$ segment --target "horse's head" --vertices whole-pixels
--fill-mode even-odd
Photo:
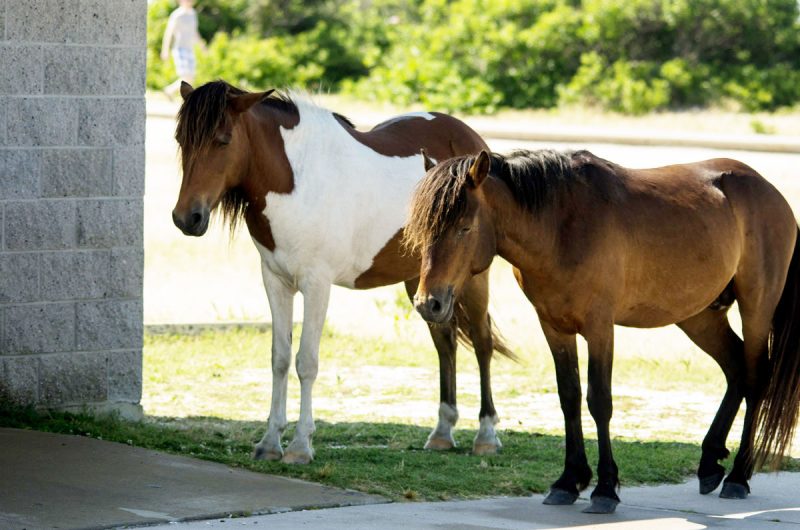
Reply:
[[[416,308],[426,320],[439,323],[449,320],[453,313],[455,299],[471,276],[487,269],[495,254],[495,235],[490,212],[486,204],[481,187],[489,172],[491,162],[489,153],[482,151],[479,155],[453,158],[430,167],[430,163],[426,162],[427,173],[417,188],[412,199],[409,221],[405,228],[404,236],[407,245],[421,254],[422,261],[419,286],[414,300]]]
[[[246,93],[222,81],[216,81],[194,89],[187,83],[181,83],[181,94],[184,100],[178,115],[176,138],[180,149],[183,178],[178,199],[172,215],[175,225],[187,235],[201,236],[207,230],[210,214],[225,196],[240,185],[247,170],[249,150],[247,129],[242,116],[254,105],[268,96],[272,91],[257,93]]]

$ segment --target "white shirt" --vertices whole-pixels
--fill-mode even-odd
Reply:
[[[172,48],[185,48],[192,49],[195,44],[199,42],[201,38],[198,32],[198,22],[196,10],[179,7],[171,13],[168,22],[168,27],[172,26],[173,34],[173,39]]]

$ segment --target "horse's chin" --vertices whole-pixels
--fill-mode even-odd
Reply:
[[[198,226],[186,229],[180,228],[184,235],[197,237],[201,237],[207,232],[209,223],[207,219],[205,222]]]

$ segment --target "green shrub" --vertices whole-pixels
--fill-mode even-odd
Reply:
[[[736,102],[743,110],[770,110],[800,102],[800,29],[797,0],[198,0],[200,31],[209,42],[208,54],[198,56],[198,82],[220,77],[249,88],[293,86],[341,90],[369,99],[408,105],[420,103],[439,110],[470,112],[492,112],[501,106],[518,108],[553,107],[563,103],[594,105],[621,112],[639,114],[659,109]],[[158,59],[166,19],[173,6],[172,0],[153,0],[148,10],[148,87],[162,87],[176,78],[171,63]]]

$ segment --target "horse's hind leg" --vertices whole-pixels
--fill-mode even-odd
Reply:
[[[457,345],[455,324],[437,325],[428,323],[429,330],[439,357],[440,373],[440,402],[437,425],[429,436],[425,445],[425,449],[442,450],[452,449],[456,445],[453,435],[453,429],[458,419],[458,412],[456,402],[456,351]],[[418,279],[405,281],[406,292],[412,300],[418,285]]]
[[[493,354],[493,341],[490,318],[488,312],[488,270],[483,273],[472,278],[464,290],[461,301],[469,326],[470,338],[474,348],[479,368],[481,391],[481,406],[479,414],[480,426],[473,443],[473,453],[477,455],[495,454],[502,446],[495,430],[495,426],[499,420],[494,406],[491,385],[491,362]]]
[[[700,494],[706,494],[716,489],[724,478],[725,468],[717,462],[728,457],[729,452],[725,445],[728,434],[743,398],[743,389],[741,378],[744,357],[742,341],[730,327],[727,316],[727,306],[716,309],[708,309],[693,317],[677,324],[693,342],[706,352],[718,363],[726,377],[727,388],[717,413],[703,441],[701,458],[697,472]]]
[[[750,492],[748,481],[752,475],[754,467],[753,455],[755,432],[755,421],[767,381],[768,345],[772,316],[777,301],[764,303],[763,297],[760,304],[753,308],[739,297],[744,341],[744,370],[742,377],[746,410],[741,440],[732,470],[725,480],[719,497],[735,499],[744,499]]]

